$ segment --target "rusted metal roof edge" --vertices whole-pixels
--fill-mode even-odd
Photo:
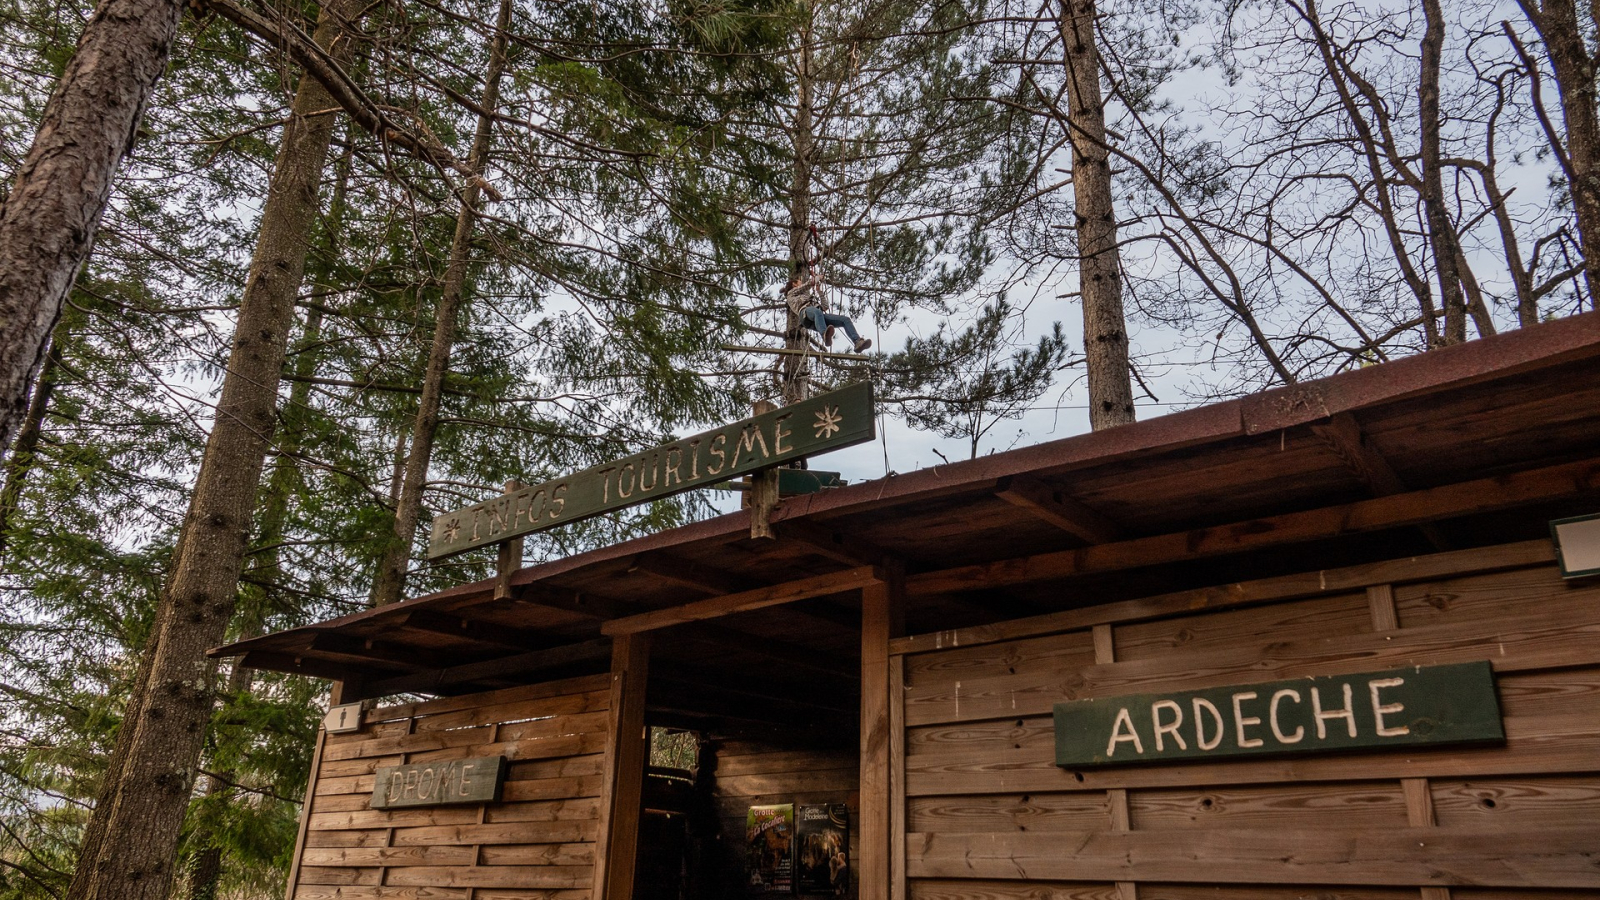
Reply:
[[[1133,455],[1173,451],[1184,447],[1283,429],[1388,402],[1600,355],[1600,312],[1589,312],[1451,347],[1146,420],[1110,430],[1081,434],[975,459],[920,470],[786,500],[773,515],[773,523],[826,514],[850,514],[935,493],[972,488],[1018,474],[1059,471]],[[514,585],[531,584],[603,562],[749,531],[749,512],[740,511],[521,569],[511,577]],[[493,579],[485,579],[386,606],[209,650],[210,657],[239,656],[253,649],[269,649],[285,634],[334,631],[364,620],[397,615],[448,600],[492,591]]]

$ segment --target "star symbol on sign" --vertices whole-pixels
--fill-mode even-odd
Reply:
[[[840,425],[842,418],[839,414],[838,406],[826,407],[816,413],[816,421],[814,425],[816,438],[827,438],[841,430]]]
[[[454,542],[459,534],[461,529],[459,519],[451,519],[445,526],[443,530],[443,537],[446,542]]]

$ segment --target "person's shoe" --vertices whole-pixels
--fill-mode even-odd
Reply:
[[[856,342],[854,349],[858,353],[862,352],[870,348],[872,344],[872,340],[864,338]]]
[[[824,334],[824,341],[825,345],[831,348],[831,344],[835,334],[835,328],[832,326],[828,326]]]

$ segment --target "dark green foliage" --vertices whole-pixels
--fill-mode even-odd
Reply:
[[[1068,366],[1069,349],[1058,322],[1032,346],[1015,347],[1013,332],[1021,327],[1018,311],[1001,299],[986,307],[971,327],[954,334],[944,323],[928,338],[908,338],[903,350],[890,356],[883,369],[885,402],[899,404],[907,420],[916,428],[968,441],[971,455],[976,457],[980,440],[1000,421],[1016,419],[1052,385],[1056,373]]]

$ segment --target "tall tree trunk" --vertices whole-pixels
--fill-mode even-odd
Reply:
[[[1445,203],[1441,165],[1440,104],[1440,72],[1445,33],[1440,0],[1421,0],[1426,22],[1420,48],[1419,106],[1420,128],[1420,163],[1422,170],[1422,192],[1430,246],[1433,254],[1444,314],[1444,327],[1439,339],[1441,346],[1465,342],[1467,311],[1458,262],[1461,255],[1458,240]]]
[[[32,396],[23,425],[9,456],[6,460],[4,486],[0,490],[0,559],[3,559],[8,545],[12,518],[19,506],[23,486],[34,465],[43,422],[53,393],[60,357],[59,339],[52,339],[45,362]]]
[[[807,260],[812,208],[812,171],[815,149],[814,119],[813,46],[814,33],[811,18],[811,6],[806,4],[806,21],[800,31],[800,45],[795,55],[796,109],[792,132],[792,175],[789,202],[789,267],[786,278],[793,272],[795,265]],[[781,387],[781,403],[786,406],[806,399],[810,393],[811,360],[805,355],[788,354],[780,357]],[[786,308],[785,349],[804,352],[810,345],[810,340],[798,316]]]
[[[1067,80],[1068,120],[1073,156],[1072,174],[1075,208],[1075,226],[1079,249],[1079,276],[1091,428],[1097,431],[1135,421],[1127,329],[1123,305],[1120,263],[1100,76],[1100,65],[1095,30],[1096,8],[1094,0],[1061,0],[1058,28],[1062,39]]]
[[[296,458],[302,450],[306,424],[305,408],[310,396],[311,378],[315,371],[324,313],[321,307],[309,307],[292,370],[295,376],[281,419],[283,430],[275,462],[268,476],[266,495],[261,505],[261,525],[250,564],[248,582],[241,590],[240,639],[262,634],[271,599],[271,587],[281,579],[282,544],[287,532],[288,509],[296,487]],[[214,823],[204,822],[197,824],[191,840],[198,849],[189,873],[189,900],[216,900],[227,861],[214,833]],[[348,142],[337,168],[338,174],[323,232],[328,260],[337,259],[345,205],[345,196],[353,158],[353,142]],[[254,687],[250,670],[234,665],[225,689],[231,696],[248,692]],[[236,774],[226,770],[206,777],[204,792],[208,798],[229,790]]]
[[[1584,258],[1584,279],[1592,306],[1600,309],[1600,111],[1597,107],[1597,59],[1589,53],[1584,32],[1599,26],[1592,11],[1589,22],[1581,28],[1574,0],[1519,0],[1519,5],[1544,42],[1558,85],[1566,131],[1566,146],[1554,148],[1563,155],[1578,226],[1580,248]]]
[[[185,4],[176,0],[105,0],[97,6],[45,108],[35,138],[0,209],[0,349],[0,455],[6,453],[22,423],[31,381],[42,365],[48,339],[73,280],[87,258],[121,158],[131,149],[145,106],[163,70]]]
[[[131,697],[118,745],[126,744],[122,767],[110,789],[110,802],[97,807],[92,819],[104,821],[94,857],[81,859],[68,900],[167,900],[179,837],[214,700],[214,667],[204,653],[223,638],[233,610],[262,468],[275,425],[278,387],[317,205],[318,190],[335,122],[336,103],[319,81],[303,75],[287,125],[264,209],[219,401],[158,618],[161,622],[144,691]],[[314,40],[341,64],[349,58],[350,43],[342,25],[360,6],[353,0],[335,0],[322,10]]]
[[[474,180],[464,185],[441,298],[436,310],[434,333],[394,518],[393,538],[379,563],[372,604],[379,606],[401,601],[412,542],[417,529],[445,379],[448,369],[471,256],[471,243],[476,220],[476,206],[480,198],[480,181]],[[499,84],[505,65],[506,45],[512,10],[510,0],[502,0],[496,31],[491,47],[484,91],[469,166],[480,172],[484,171],[489,153],[494,113],[498,105]]]

